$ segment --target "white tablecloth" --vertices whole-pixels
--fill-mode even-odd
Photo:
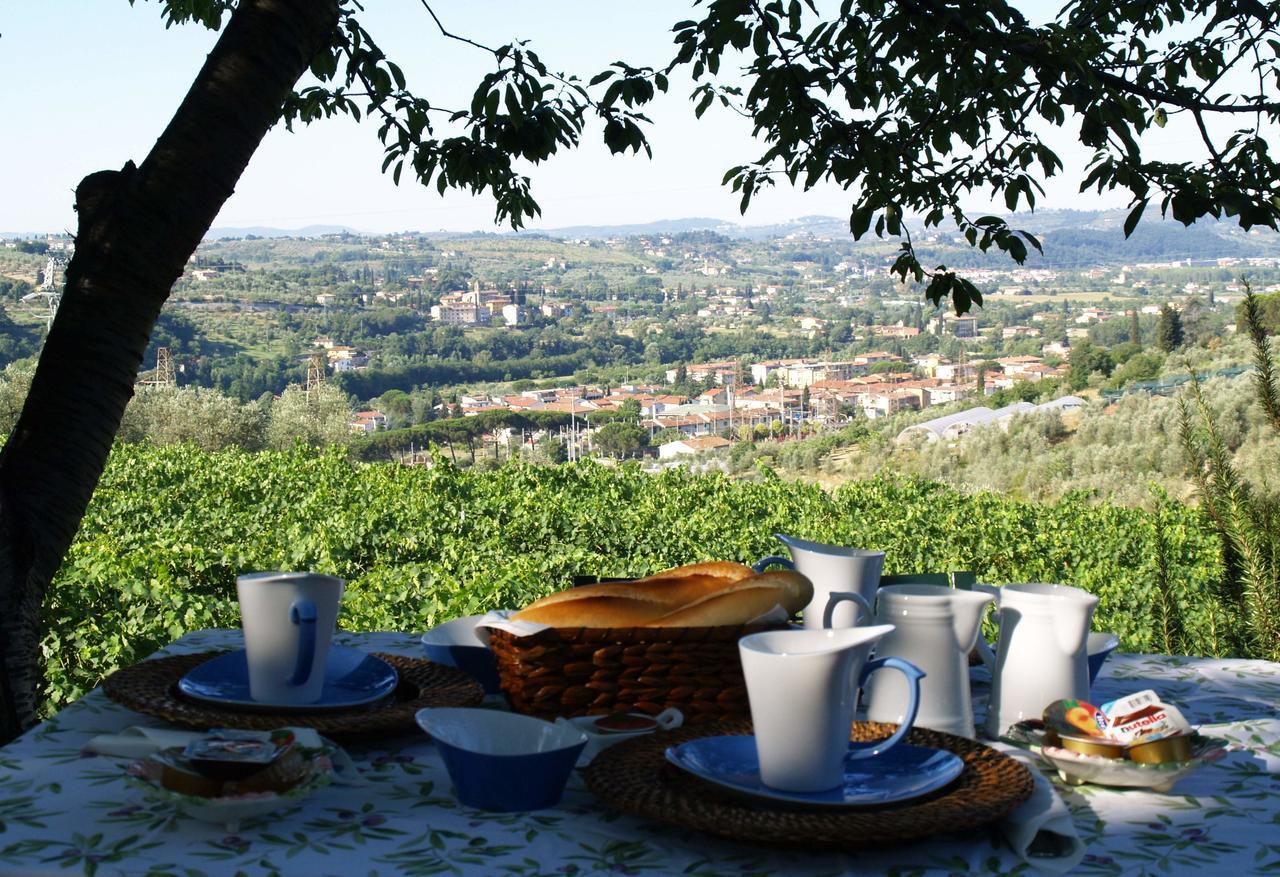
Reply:
[[[333,875],[467,875],[681,874],[689,877],[870,874],[1007,874],[1028,872],[994,832],[969,833],[873,852],[799,855],[736,844],[602,810],[576,776],[559,808],[526,814],[491,814],[463,808],[455,801],[444,766],[425,736],[410,736],[371,748],[350,750],[367,782],[359,786],[329,786],[292,810],[231,833],[177,814],[123,781],[124,760],[84,754],[82,748],[90,737],[156,721],[121,708],[97,690],[0,751],[0,874],[199,875],[262,874]],[[1095,702],[1151,686],[1208,734],[1226,738],[1241,748],[1181,781],[1171,794],[1057,785],[1089,850],[1076,874],[1237,874],[1277,872],[1280,860],[1280,665],[1263,662],[1113,654],[1095,688]],[[420,655],[416,636],[375,633],[339,635],[342,642],[372,650]],[[239,646],[237,631],[205,631],[184,637],[163,652],[170,654]]]

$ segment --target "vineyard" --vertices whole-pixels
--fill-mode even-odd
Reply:
[[[764,472],[754,481],[672,470],[656,476],[589,463],[559,466],[511,465],[486,473],[459,470],[441,458],[433,468],[354,463],[340,451],[244,452],[120,445],[116,450],[46,603],[48,630],[43,646],[47,678],[44,709],[51,713],[97,684],[113,668],[136,661],[190,629],[238,625],[234,578],[247,570],[309,569],[336,574],[349,581],[340,624],[344,629],[419,631],[454,616],[513,606],[566,584],[572,573],[636,575],[703,558],[752,560],[780,549],[770,534],[780,531],[823,541],[884,549],[887,573],[972,569],[986,582],[1061,581],[1082,586],[1101,597],[1095,627],[1118,631],[1127,650],[1220,654],[1228,626],[1241,623],[1215,607],[1222,574],[1221,545],[1196,510],[1162,497],[1148,510],[1094,504],[1069,496],[1052,505],[1017,502],[995,494],[967,495],[932,482],[883,477],[848,484],[831,493]]]

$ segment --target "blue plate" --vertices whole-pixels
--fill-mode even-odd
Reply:
[[[674,765],[704,780],[750,797],[768,801],[836,808],[887,804],[916,798],[945,787],[962,773],[965,764],[957,755],[941,750],[900,743],[882,755],[846,762],[844,786],[827,791],[811,793],[783,791],[766,786],[761,780],[755,740],[752,735],[731,735],[696,739],[666,750],[666,759]]]
[[[191,699],[223,707],[275,713],[306,713],[343,710],[374,703],[390,695],[398,685],[398,675],[395,669],[379,658],[354,648],[331,644],[326,661],[325,681],[319,702],[307,704],[276,704],[253,700],[250,696],[247,661],[244,650],[234,651],[208,661],[192,669],[178,681],[178,690]]]

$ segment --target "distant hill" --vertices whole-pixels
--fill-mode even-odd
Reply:
[[[1046,249],[1043,257],[1031,251],[1027,265],[1036,267],[1073,268],[1096,264],[1121,264],[1138,261],[1196,260],[1251,256],[1280,257],[1280,236],[1266,228],[1252,235],[1232,223],[1204,219],[1190,227],[1160,217],[1153,209],[1128,240],[1122,234],[1127,210],[1047,210],[1005,218],[1016,228],[1022,228],[1040,237]],[[605,239],[706,230],[731,238],[758,240],[815,237],[849,241],[847,219],[817,215],[764,225],[745,225],[706,217],[663,220],[640,224],[601,226],[577,226],[532,232],[540,236]],[[909,223],[924,261],[939,260],[953,267],[1005,266],[1008,258],[998,252],[981,253],[956,240],[958,233],[948,225],[935,229],[923,229],[918,222]],[[872,235],[862,239],[863,244],[874,244],[879,240]]]
[[[359,235],[363,233],[345,226],[329,225],[309,225],[302,228],[292,230],[258,226],[238,228],[232,227],[212,227],[205,235],[205,240],[216,240],[230,238],[243,238],[251,236],[261,238],[304,238],[338,234],[348,234]]]
[[[541,230],[529,234],[566,238],[604,239],[657,234],[674,234],[693,231],[711,231],[728,237],[759,240],[802,234],[829,236],[848,233],[847,220],[826,216],[809,216],[778,223],[758,225],[746,225],[726,220],[704,217],[658,220],[646,223],[611,225],[583,225]]]
[[[582,225],[540,230],[530,234],[567,238],[603,239],[652,234],[675,233],[709,230],[728,235],[735,236],[733,230],[739,228],[733,223],[713,218],[696,217],[679,219],[666,219],[643,223],[612,225]]]

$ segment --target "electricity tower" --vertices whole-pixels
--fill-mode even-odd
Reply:
[[[314,354],[308,358],[308,363],[306,381],[304,386],[306,399],[310,401],[314,391],[318,391],[325,384],[326,374],[326,360],[323,354]]]
[[[176,387],[176,376],[170,350],[168,347],[158,347],[156,354],[156,365],[150,377],[137,383],[141,386],[168,387]]]

